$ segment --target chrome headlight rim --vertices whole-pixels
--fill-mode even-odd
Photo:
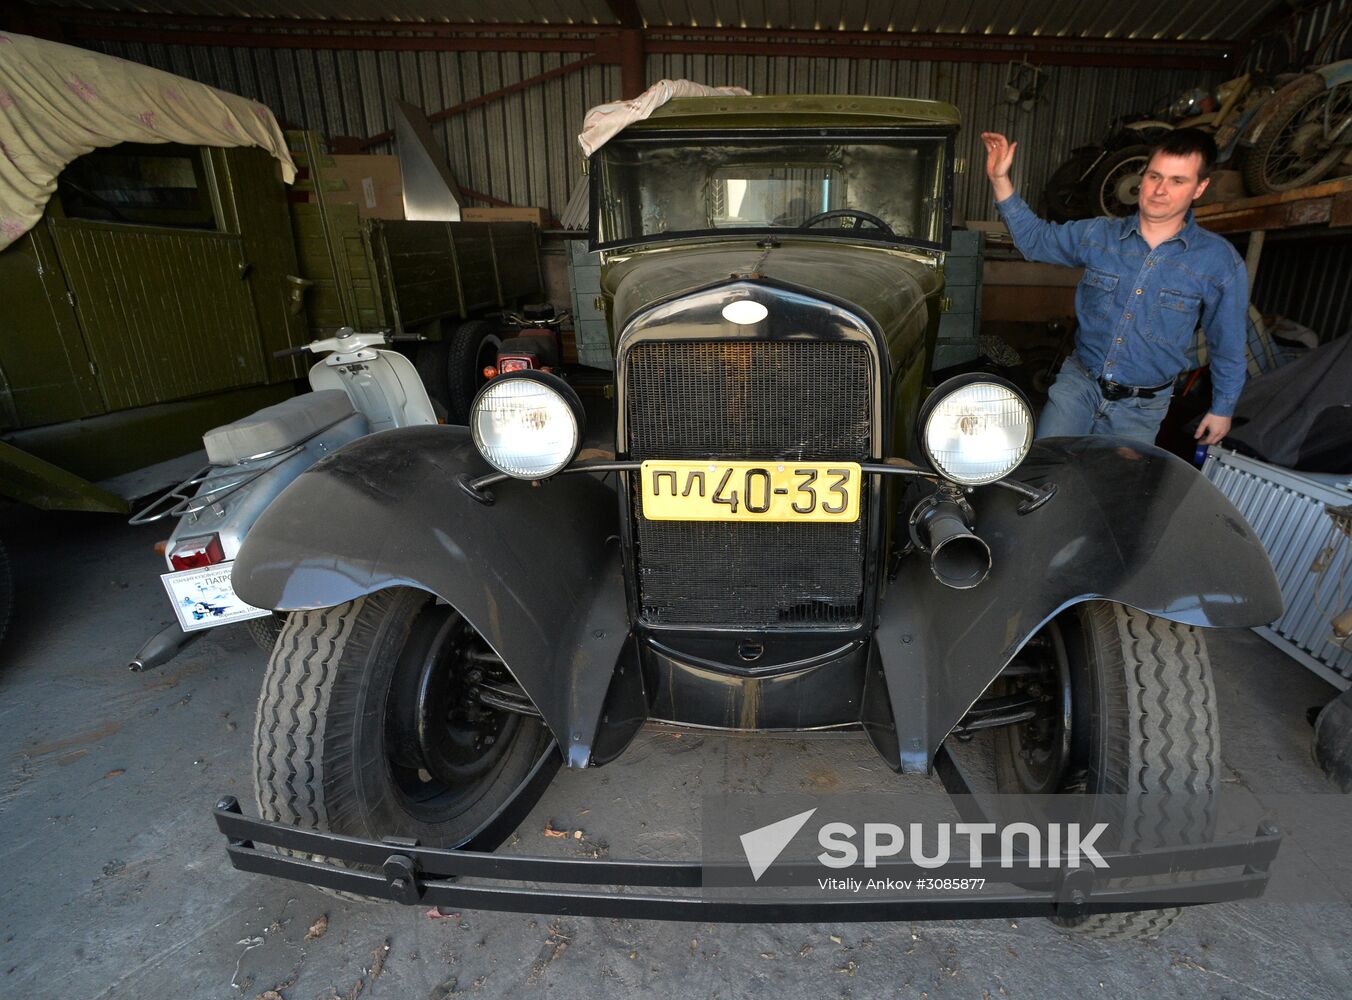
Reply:
[[[920,409],[916,426],[919,449],[925,460],[939,477],[965,487],[989,485],[1011,477],[1026,458],[1033,442],[1035,430],[1035,417],[1033,409],[1025,393],[1009,379],[986,372],[971,372],[949,378],[934,388]],[[929,447],[928,426],[933,413],[944,400],[955,392],[976,384],[987,384],[1008,391],[1025,410],[1028,420],[1028,427],[1018,460],[1012,463],[1007,470],[993,476],[963,477],[956,475],[935,458]]]
[[[561,378],[553,374],[537,370],[524,370],[501,374],[488,381],[476,394],[469,409],[469,430],[477,452],[492,468],[509,477],[523,481],[542,481],[556,475],[571,464],[580,450],[586,427],[585,408],[575,389]],[[545,472],[525,474],[505,467],[494,460],[485,446],[479,427],[479,414],[484,401],[503,385],[513,382],[531,382],[553,392],[567,407],[572,418],[573,440],[565,458]]]

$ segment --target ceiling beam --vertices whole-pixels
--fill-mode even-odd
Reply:
[[[118,41],[210,46],[344,50],[568,52],[599,55],[602,62],[616,62],[617,42],[639,37],[646,53],[683,53],[998,63],[1025,57],[1045,65],[1177,68],[1182,58],[1199,70],[1229,70],[1237,64],[1233,42],[977,34],[749,29],[730,27],[672,27],[626,28],[619,25],[473,24],[192,16],[88,11],[68,8],[31,8],[39,17],[51,21],[62,37],[74,42]]]

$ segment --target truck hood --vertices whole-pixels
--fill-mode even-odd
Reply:
[[[605,270],[602,289],[613,298],[612,326],[618,335],[636,314],[660,303],[728,281],[761,281],[838,303],[884,331],[895,331],[905,325],[907,318],[943,287],[936,269],[921,260],[888,249],[815,242],[785,243],[769,249],[752,243],[685,246],[647,250],[622,259],[612,257]]]

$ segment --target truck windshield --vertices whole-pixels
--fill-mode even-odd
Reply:
[[[762,137],[647,134],[613,140],[594,155],[593,217],[598,246],[612,246],[655,240],[727,234],[727,230],[766,232],[800,231],[874,241],[941,246],[945,238],[949,177],[945,136],[868,138],[816,133],[811,135]]]

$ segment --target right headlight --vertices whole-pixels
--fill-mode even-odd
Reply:
[[[1033,439],[1034,422],[1031,407],[1016,387],[1002,379],[984,374],[970,374],[950,379],[935,389],[921,410],[920,431],[922,449],[935,470],[950,480],[965,485],[979,485],[993,482],[1012,473],[1027,454]]]
[[[575,391],[561,379],[551,374],[532,370],[506,374],[489,381],[475,398],[471,406],[469,422],[474,443],[485,459],[497,470],[518,479],[537,480],[553,476],[569,464],[577,453],[585,424],[583,407]]]

